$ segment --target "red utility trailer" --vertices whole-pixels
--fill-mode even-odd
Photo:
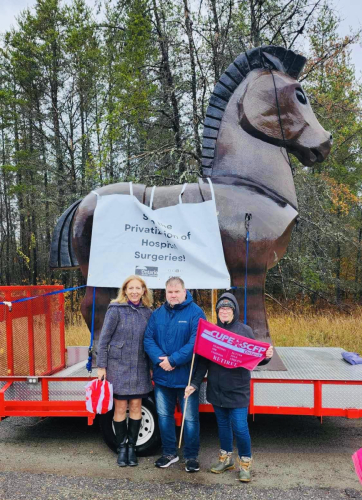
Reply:
[[[74,392],[75,382],[83,386],[88,380],[88,376],[67,378],[59,376],[66,367],[66,354],[64,324],[64,293],[51,295],[47,294],[62,291],[64,286],[22,286],[0,287],[0,302],[6,302],[0,306],[0,419],[10,416],[87,416],[90,425],[95,417],[85,410],[84,400],[69,399],[69,394]],[[70,390],[62,391],[59,383],[65,383]],[[37,297],[31,300],[20,301],[31,297]]]
[[[95,415],[85,410],[85,385],[90,379],[86,369],[87,347],[65,346],[64,317],[64,294],[46,295],[50,292],[60,292],[63,286],[27,286],[23,287],[0,287],[0,366],[0,420],[10,416],[35,416],[39,417],[58,416],[86,417],[90,426],[94,422]],[[362,418],[362,365],[349,365],[341,357],[341,348],[279,347],[278,352],[286,367],[286,371],[271,372],[261,368],[252,372],[250,411],[253,417],[257,414],[307,415],[322,418],[326,416],[343,416],[349,418]],[[160,442],[154,400],[151,395],[142,401],[142,423],[137,444],[139,454],[147,454]],[[115,446],[112,424],[112,411],[100,417],[101,432],[107,444],[114,450]],[[206,379],[200,390],[200,412],[213,412],[212,406],[206,401]],[[181,412],[176,408],[175,416],[177,425],[181,423]],[[35,297],[35,299],[13,303],[15,300]]]

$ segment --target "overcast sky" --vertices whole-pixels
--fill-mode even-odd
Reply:
[[[340,14],[343,20],[341,23],[339,30],[340,35],[346,35],[350,33],[350,28],[357,30],[358,28],[362,28],[362,0],[334,0],[334,4],[337,10]],[[15,17],[25,8],[34,6],[37,0],[1,0],[0,33],[3,33],[11,27],[16,25]],[[362,50],[361,43],[353,46],[352,51],[352,61],[356,69],[356,75],[362,80]],[[94,0],[87,0],[87,3],[92,6],[94,5]]]

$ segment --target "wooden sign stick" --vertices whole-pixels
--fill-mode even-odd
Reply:
[[[180,450],[181,446],[182,438],[183,434],[184,424],[186,412],[187,410],[188,399],[187,397],[184,406],[184,408],[182,422],[180,436],[178,449],[179,448]],[[194,364],[195,356],[195,351],[193,354],[191,365],[190,373],[189,377],[188,386],[190,385],[191,381],[193,368]]]

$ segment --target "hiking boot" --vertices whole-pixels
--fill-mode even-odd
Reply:
[[[227,470],[231,470],[235,468],[234,462],[232,456],[232,452],[227,452],[223,450],[220,450],[219,461],[211,467],[210,471],[214,473],[219,474],[224,472]]]
[[[191,459],[186,459],[185,464],[185,468],[186,472],[190,472],[190,473],[199,471],[200,467],[198,460],[194,458],[189,458]]]
[[[251,473],[250,473],[252,462],[252,458],[250,457],[238,457],[239,471],[239,475],[238,479],[243,482],[249,482],[251,478]]]
[[[169,455],[167,456],[163,455],[155,462],[155,466],[159,468],[166,468],[170,466],[170,465],[179,461],[179,457],[176,455]]]

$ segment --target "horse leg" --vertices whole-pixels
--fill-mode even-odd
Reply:
[[[96,360],[97,346],[105,315],[110,301],[116,297],[118,289],[112,288],[96,288],[95,297],[94,333],[94,337],[92,361],[92,366],[96,366]],[[89,330],[91,333],[93,300],[93,287],[87,287],[85,296],[81,304],[81,311]]]
[[[94,211],[96,206],[97,198],[94,193],[90,193],[81,202],[74,217],[72,231],[73,236],[72,241],[73,248],[78,260],[81,272],[85,280],[87,281],[93,220]],[[96,366],[96,355],[98,342],[106,311],[111,299],[115,298],[117,294],[117,289],[111,288],[96,288],[95,301],[94,332],[94,339],[92,361],[92,365]],[[81,304],[81,311],[90,332],[91,331],[92,319],[93,291],[93,287],[87,287],[85,296]],[[114,185],[114,189],[121,189],[124,185]]]
[[[247,324],[253,329],[256,339],[263,342],[272,343],[268,323],[265,302],[265,283],[267,270],[275,266],[285,253],[288,245],[295,222],[294,219],[287,227],[282,235],[273,241],[258,241],[250,242],[249,253],[249,257],[247,267],[247,284],[246,293],[247,309],[246,307]],[[230,273],[233,285],[238,287],[235,291],[235,295],[238,301],[240,312],[240,320],[244,322],[245,288],[245,274],[246,264],[245,260],[246,250],[246,246],[244,241],[242,249],[241,265],[232,269]],[[284,370],[285,367],[276,351],[271,361],[267,366],[267,370]]]
[[[270,334],[266,312],[265,303],[265,289],[266,267],[265,265],[264,272],[261,268],[259,273],[248,274],[247,299],[247,323],[253,330],[256,340],[273,344]],[[233,280],[233,285],[240,287],[235,290],[234,294],[238,302],[240,310],[240,321],[244,321],[244,285],[240,279]],[[271,371],[282,370],[286,369],[276,350],[274,350],[274,354],[272,359],[268,364],[266,368]]]
[[[263,342],[271,343],[271,339],[266,314],[265,301],[264,297],[265,293],[265,283],[267,268],[267,258],[268,252],[263,243],[256,242],[250,244],[250,253],[253,257],[248,260],[246,297],[246,323],[253,329],[256,339]],[[232,285],[237,287],[234,292],[238,302],[240,310],[240,321],[245,322],[245,256],[245,252],[240,266],[230,270],[231,279]]]
[[[80,269],[85,280],[87,281],[94,212],[97,204],[97,196],[94,192],[90,192],[82,201],[79,205],[74,217],[72,227],[72,245],[79,264]],[[116,298],[117,292],[116,288],[103,288],[96,288],[94,328],[94,338],[93,365],[95,365],[95,358],[98,341],[106,312],[111,299]],[[81,305],[81,311],[89,330],[91,330],[92,316],[93,292],[93,287],[87,287],[86,293]],[[105,186],[96,190],[100,196],[105,196],[115,194],[129,194],[130,190],[129,183],[118,183]],[[134,195],[143,203],[146,186],[139,184],[134,184],[133,189]]]

